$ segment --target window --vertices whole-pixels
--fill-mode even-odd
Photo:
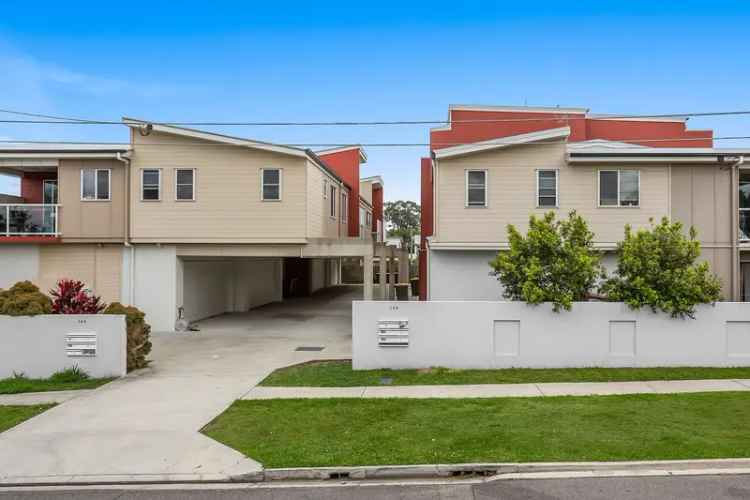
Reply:
[[[195,201],[195,196],[194,184],[195,182],[195,169],[176,169],[175,176],[175,195],[177,201]]]
[[[340,206],[341,218],[342,222],[345,222],[347,220],[348,208],[347,198],[347,194],[342,192],[341,197],[341,208]]]
[[[599,172],[599,205],[603,207],[613,206],[614,207],[635,207],[639,206],[639,191],[640,183],[638,170],[603,170]]]
[[[372,214],[369,212],[367,212],[366,217],[366,226],[371,229],[372,223]]]
[[[558,170],[537,170],[537,207],[558,207]]]
[[[110,169],[81,169],[81,199],[85,201],[102,200],[110,200]]]
[[[328,195],[328,181],[324,179],[323,182],[323,195],[324,199],[327,199]]]
[[[336,190],[335,186],[331,185],[330,186],[330,217],[335,218],[336,216]]]
[[[483,170],[466,170],[466,207],[487,207],[487,171]]]
[[[142,169],[141,174],[142,193],[141,200],[144,201],[160,201],[161,176],[161,169]]]
[[[261,195],[263,201],[281,201],[281,169],[261,169],[262,184]]]
[[[365,220],[365,211],[361,206],[359,209],[359,227],[360,225],[359,232],[360,238],[364,238],[364,233],[365,235],[364,229],[363,231]]]

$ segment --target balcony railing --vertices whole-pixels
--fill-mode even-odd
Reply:
[[[58,226],[58,217],[59,205],[55,204],[0,204],[0,236],[55,236],[59,235]]]

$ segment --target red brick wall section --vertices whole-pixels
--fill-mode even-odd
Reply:
[[[359,148],[355,148],[357,147],[333,153],[318,153],[318,156],[324,160],[351,188],[348,204],[349,204],[348,219],[348,235],[356,238],[359,234],[359,199],[360,191],[359,187],[360,171],[360,157]]]
[[[672,121],[640,120],[630,119],[626,120],[589,118],[583,113],[571,114],[539,112],[454,110],[451,113],[452,127],[448,130],[433,130],[430,135],[431,149],[435,150],[452,146],[568,126],[571,128],[570,143],[595,139],[602,139],[634,143],[652,147],[713,147],[713,130],[688,130],[684,121]]]
[[[426,238],[433,235],[433,225],[434,221],[433,206],[433,192],[432,163],[431,158],[421,158],[421,196],[420,200],[421,208],[421,215],[420,219],[421,229],[419,259],[419,290],[420,300],[427,300],[427,250]]]
[[[57,174],[53,172],[54,173],[24,173],[21,179],[21,196],[24,200],[25,203],[43,203],[43,180],[57,179]]]

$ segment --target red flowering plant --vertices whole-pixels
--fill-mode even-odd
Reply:
[[[53,298],[52,307],[52,314],[99,314],[107,305],[102,303],[100,297],[92,294],[81,281],[66,279],[61,279],[57,284],[55,289],[50,290],[50,294]]]

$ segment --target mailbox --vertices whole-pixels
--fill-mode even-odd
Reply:
[[[66,335],[66,353],[68,357],[92,357],[96,356],[97,348],[97,333],[71,333]]]
[[[378,343],[379,347],[409,347],[409,323],[407,319],[390,319],[388,320],[382,320],[378,321]]]

